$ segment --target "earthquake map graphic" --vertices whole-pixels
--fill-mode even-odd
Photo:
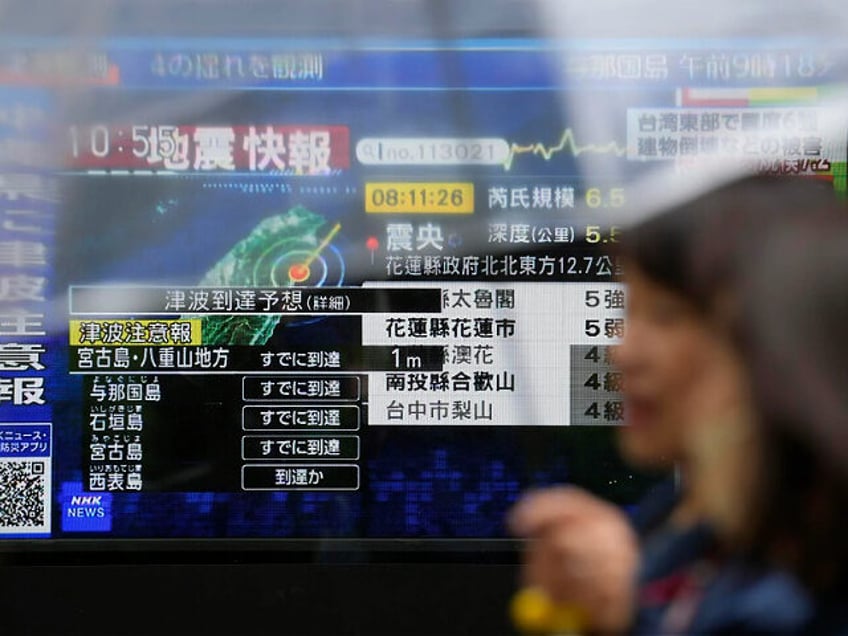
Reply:
[[[345,272],[344,259],[332,241],[342,227],[337,223],[322,237],[320,230],[328,222],[324,217],[302,206],[297,206],[281,214],[265,218],[245,237],[239,241],[212,267],[208,270],[198,284],[202,287],[227,288],[269,288],[338,286],[343,284]],[[264,315],[219,315],[203,316],[202,330],[204,343],[218,345],[262,345],[268,342],[282,317],[276,313]]]

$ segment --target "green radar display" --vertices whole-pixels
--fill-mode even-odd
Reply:
[[[341,227],[338,223],[328,230],[320,231],[327,223],[326,219],[302,206],[296,206],[285,213],[265,218],[248,235],[233,246],[203,277],[199,283],[200,287],[227,288],[241,287],[263,289],[302,286],[338,286],[343,283],[345,270],[342,255],[331,242]],[[213,345],[263,345],[270,339],[281,318],[279,314],[255,315],[242,314],[238,315],[210,315],[202,317],[203,343]]]

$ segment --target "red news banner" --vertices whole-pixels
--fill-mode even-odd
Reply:
[[[211,126],[139,125],[117,126],[93,125],[69,127],[68,141],[69,145],[65,165],[71,169],[86,170],[180,172],[194,173],[215,172],[248,172],[299,175],[325,175],[348,169],[350,164],[349,127],[333,125],[264,125]]]

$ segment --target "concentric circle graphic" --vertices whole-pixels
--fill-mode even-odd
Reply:
[[[344,259],[338,248],[330,242],[337,231],[336,227],[323,241],[316,245],[302,239],[286,238],[276,242],[266,248],[255,261],[252,273],[252,284],[257,287],[267,286],[280,287],[302,286],[307,287],[338,286],[343,285],[346,271]]]

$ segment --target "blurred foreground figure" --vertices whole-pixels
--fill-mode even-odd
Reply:
[[[628,230],[622,251],[628,288],[627,331],[615,357],[624,379],[626,426],[620,429],[621,452],[636,467],[669,470],[678,467],[681,484],[668,483],[645,499],[633,524],[617,508],[574,488],[556,488],[528,494],[515,508],[509,522],[514,533],[531,539],[525,558],[525,585],[542,589],[554,602],[581,608],[587,631],[646,633],[767,633],[796,631],[810,619],[809,599],[789,575],[736,557],[732,544],[721,544],[707,520],[700,490],[692,485],[692,440],[707,437],[711,428],[736,430],[741,438],[752,428],[752,406],[746,368],[726,328],[729,305],[737,296],[742,275],[772,234],[787,226],[813,226],[838,214],[833,192],[827,183],[752,176],[721,188]]]
[[[725,426],[703,431],[693,448],[695,459],[693,474],[706,510],[724,540],[741,547],[754,559],[781,565],[792,571],[809,591],[815,602],[814,617],[798,632],[816,634],[848,634],[848,445],[848,356],[844,336],[848,318],[848,210],[835,222],[787,228],[772,238],[759,261],[753,265],[747,283],[741,286],[733,326],[749,373],[754,427],[741,439]]]

